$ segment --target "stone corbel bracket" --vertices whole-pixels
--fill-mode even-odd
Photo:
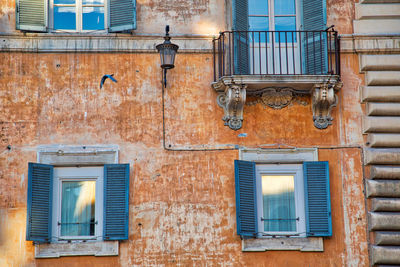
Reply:
[[[223,108],[224,114],[223,120],[226,126],[233,130],[237,130],[242,127],[243,115],[243,110],[246,99],[246,85],[231,84],[225,87],[225,91],[217,96],[217,102],[219,106]]]
[[[330,83],[330,82],[315,84],[312,89],[311,93],[312,97],[312,107],[314,126],[319,129],[325,129],[332,124],[331,109],[337,105],[338,99],[334,92],[338,91],[342,87],[343,83],[339,81],[340,82]]]

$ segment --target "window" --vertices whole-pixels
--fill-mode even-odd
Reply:
[[[325,161],[304,161],[316,159],[316,151],[262,151],[240,151],[240,157],[247,160],[235,160],[236,213],[237,217],[237,229],[238,235],[250,238],[293,237],[291,238],[332,236],[329,181],[329,164]],[[279,160],[283,163],[276,164]]]
[[[305,218],[304,195],[303,177],[302,170],[302,165],[298,164],[285,164],[281,165],[273,164],[256,164],[257,201],[258,213],[261,217],[258,232],[265,236],[274,236],[278,235],[285,236],[305,236]]]
[[[104,0],[54,0],[51,2],[52,6],[50,13],[52,16],[53,30],[70,30],[79,32],[83,31],[96,30],[104,30],[106,26],[104,12],[105,14],[105,9]]]
[[[29,163],[28,184],[28,193],[27,240],[43,243],[77,240],[123,240],[128,238],[128,222],[129,212],[128,207],[129,185],[129,164],[106,164],[100,167],[56,167],[47,164]]]
[[[136,0],[111,0],[109,1],[101,0],[18,0],[16,10],[16,28],[20,30],[40,32],[66,31],[71,32],[81,32],[100,31],[117,32],[136,29]]]

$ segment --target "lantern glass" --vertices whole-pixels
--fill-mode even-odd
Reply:
[[[156,48],[159,50],[161,62],[161,67],[164,69],[170,69],[174,68],[174,62],[176,53],[178,49],[178,46],[173,44],[168,44],[164,43],[160,45]]]

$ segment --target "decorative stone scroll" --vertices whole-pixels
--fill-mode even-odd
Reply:
[[[223,121],[225,121],[225,125],[233,130],[237,130],[242,127],[243,115],[243,110],[244,104],[246,100],[246,85],[241,85],[231,84],[225,88],[225,92],[218,95],[217,100],[218,105],[224,109],[224,114]]]
[[[319,129],[325,129],[332,124],[332,120],[331,113],[332,108],[336,106],[338,100],[334,90],[338,90],[342,86],[342,82],[332,83],[326,82],[328,83],[314,84],[311,94],[312,94],[312,105],[313,119],[315,127]]]

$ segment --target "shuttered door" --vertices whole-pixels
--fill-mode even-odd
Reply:
[[[237,231],[238,235],[245,236],[255,236],[258,231],[257,209],[256,186],[256,182],[255,163],[246,161],[235,160],[235,181],[236,203]]]
[[[128,239],[129,208],[129,164],[106,164],[104,167],[104,217],[103,230],[104,240],[123,240]]]
[[[327,37],[326,32],[307,32],[302,34],[303,57],[304,61],[303,63],[306,74],[312,74],[316,75],[323,74],[327,74]],[[304,31],[324,31],[326,28],[326,0],[303,0],[302,3],[302,25]]]
[[[329,175],[329,166],[328,162],[319,162],[303,162],[304,175],[305,195],[306,216],[307,230],[307,236],[332,236],[332,230],[331,211],[330,198]]]
[[[52,208],[52,196],[53,174],[53,166],[49,165],[33,163],[29,163],[28,168],[28,181],[27,204],[27,221],[26,240],[40,242],[51,242],[51,230]]]
[[[48,10],[47,0],[17,0],[16,5],[16,29],[20,30],[42,32],[47,32],[48,18],[47,10]]]
[[[109,9],[109,32],[117,32],[136,29],[136,0],[110,0],[109,3],[110,4]]]
[[[249,74],[249,45],[248,34],[247,32],[249,28],[248,17],[248,0],[233,0],[233,30],[239,32],[235,32],[233,37],[234,47],[234,71],[236,75],[241,74]]]

